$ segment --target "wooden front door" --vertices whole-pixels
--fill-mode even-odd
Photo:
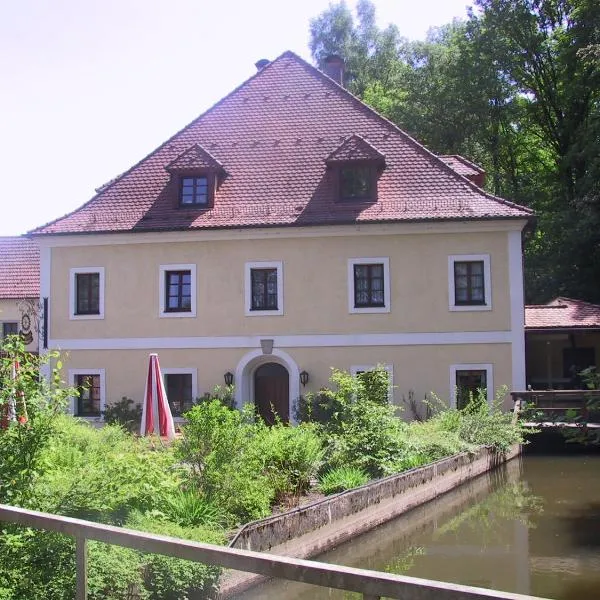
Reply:
[[[281,365],[276,363],[268,363],[261,366],[255,371],[254,378],[254,397],[256,412],[267,424],[272,425],[276,422],[276,416],[282,423],[289,423],[289,375],[287,369]]]

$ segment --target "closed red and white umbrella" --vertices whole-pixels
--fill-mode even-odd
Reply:
[[[141,429],[141,435],[157,434],[168,439],[174,439],[175,433],[174,422],[168,402],[167,396],[160,368],[158,355],[154,353],[149,356],[149,366],[144,396]]]

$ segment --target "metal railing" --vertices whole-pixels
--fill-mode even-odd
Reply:
[[[129,548],[261,575],[271,578],[284,579],[326,587],[361,593],[364,600],[377,600],[383,597],[406,600],[537,600],[532,596],[523,595],[391,574],[263,553],[242,550],[173,538],[96,523],[88,521],[14,507],[0,504],[0,520],[28,527],[53,531],[74,537],[76,541],[76,600],[87,600],[87,539]]]

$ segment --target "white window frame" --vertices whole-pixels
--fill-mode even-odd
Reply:
[[[470,254],[468,255],[452,255],[448,256],[448,292],[449,310],[453,312],[480,311],[488,311],[492,310],[492,296],[491,279],[490,254]],[[455,279],[454,266],[456,262],[474,262],[482,260],[484,268],[484,304],[480,305],[457,305],[455,302]]]
[[[166,377],[168,375],[177,375],[182,374],[184,375],[191,374],[192,378],[192,402],[199,398],[198,387],[198,377],[197,368],[161,368],[161,371],[163,379],[163,383],[165,386],[165,391],[167,386]],[[173,418],[175,422],[181,422],[186,420],[182,417],[174,416]]]
[[[387,372],[389,376],[388,403],[392,404],[394,395],[393,393],[394,387],[394,373],[393,364],[389,363],[379,363]],[[376,364],[371,364],[367,365],[352,365],[350,368],[350,373],[354,378],[359,372],[371,371],[376,369],[378,365]]]
[[[283,269],[283,261],[259,261],[257,262],[245,262],[245,315],[254,317],[277,316],[284,315],[284,292]],[[251,271],[254,269],[277,269],[277,298],[278,310],[251,310],[252,302],[252,290]]]
[[[350,314],[379,313],[389,313],[391,309],[390,274],[389,267],[389,257],[363,257],[361,258],[352,258],[348,259],[347,269],[348,287],[348,310]],[[354,266],[362,264],[382,264],[384,271],[384,307],[355,307],[354,270]]]
[[[197,310],[197,277],[195,264],[165,264],[159,266],[159,318],[195,318]],[[190,311],[166,311],[166,273],[172,271],[185,271],[190,270],[191,282],[191,304]]]
[[[105,267],[78,267],[70,269],[69,300],[69,316],[70,320],[93,320],[104,319],[105,279]],[[76,314],[76,276],[79,274],[92,274],[99,273],[99,314]]]
[[[104,421],[103,413],[104,413],[106,406],[106,396],[105,373],[105,369],[89,368],[90,369],[80,368],[68,370],[68,381],[70,387],[75,387],[75,377],[78,375],[100,375],[100,416],[79,416],[75,413],[76,403],[76,397],[70,397],[69,402],[69,413],[74,416],[89,421]]]
[[[456,408],[456,376],[458,371],[464,371],[475,370],[486,371],[487,393],[487,402],[491,407],[494,397],[493,365],[490,363],[465,363],[463,364],[455,364],[450,366],[450,404],[451,408]]]

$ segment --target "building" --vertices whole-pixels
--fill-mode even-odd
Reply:
[[[327,386],[331,366],[358,372],[384,363],[392,379],[391,399],[398,404],[412,392],[417,399],[433,392],[455,403],[455,388],[487,387],[490,398],[501,383],[520,390],[525,384],[522,232],[532,217],[530,210],[490,195],[339,86],[343,64],[333,61],[332,79],[288,51],[275,60],[258,62],[256,74],[122,175],[106,185],[83,207],[32,232],[41,249],[41,296],[48,299],[48,346],[66,352],[65,374],[72,384],[88,383],[90,392],[74,411],[83,416],[98,416],[106,403],[126,396],[141,401],[149,352],[158,351],[175,414],[225,379],[235,382],[237,404],[253,403],[267,419],[272,406],[284,420],[294,420],[294,403],[301,394]]]
[[[26,349],[32,352],[37,352],[40,315],[39,299],[40,295],[40,288],[39,249],[36,243],[24,237],[0,237],[0,339],[10,335],[21,334],[26,344]]]
[[[529,305],[525,307],[526,323],[525,332],[526,336],[527,376],[527,385],[535,390],[570,389],[585,389],[585,384],[579,373],[589,367],[597,367],[600,354],[600,306],[579,300],[562,297],[558,297],[544,305]]]

